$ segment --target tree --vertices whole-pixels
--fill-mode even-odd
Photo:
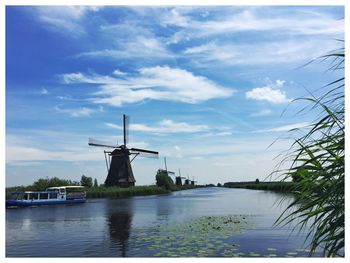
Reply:
[[[168,190],[169,190],[173,189],[175,185],[174,184],[173,180],[169,177],[166,171],[161,169],[158,169],[156,176],[156,185],[160,187],[162,187]]]
[[[93,183],[92,185],[92,177],[88,177],[84,175],[82,175],[81,180],[80,182],[81,186],[88,187],[88,188],[92,187]]]
[[[96,178],[94,180],[94,187],[98,187],[98,182]]]
[[[255,184],[259,184],[260,183],[259,179],[256,179],[255,182]]]
[[[47,178],[41,178],[34,182],[30,188],[31,190],[36,191],[42,191],[49,187],[55,187],[69,185],[80,185],[78,184],[80,183],[65,179],[61,179],[57,177],[53,177],[51,178],[45,177]]]

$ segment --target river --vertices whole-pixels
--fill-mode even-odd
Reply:
[[[144,196],[121,199],[89,199],[85,204],[19,208],[6,209],[6,257],[305,257],[309,254],[304,241],[306,236],[305,232],[292,231],[293,226],[275,227],[274,222],[290,201],[292,197],[273,192],[242,189],[233,189],[213,187],[195,189],[175,192],[166,195]],[[319,252],[313,256],[322,256]]]

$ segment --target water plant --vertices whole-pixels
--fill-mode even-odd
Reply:
[[[163,225],[156,225],[150,234],[149,232],[137,237],[134,242],[133,247],[138,247],[142,246],[144,250],[150,251],[151,255],[155,257],[236,257],[241,256],[239,249],[239,245],[225,241],[230,237],[242,233],[245,229],[254,227],[249,216],[243,215],[228,215],[226,216],[202,216],[196,217],[180,222],[176,222]],[[258,255],[252,252],[254,257]]]
[[[284,181],[294,179],[295,185],[294,191],[295,199],[280,216],[277,221],[278,224],[287,224],[291,222],[297,222],[297,227],[302,229],[309,225],[310,229],[308,235],[311,240],[309,256],[313,255],[317,248],[321,248],[326,257],[344,256],[344,205],[345,153],[344,149],[345,137],[345,105],[344,96],[345,78],[343,74],[345,57],[344,49],[327,55],[321,58],[327,61],[332,60],[330,70],[339,72],[341,76],[324,87],[321,95],[316,97],[312,94],[307,97],[296,100],[308,102],[308,106],[302,110],[316,111],[319,117],[311,124],[306,132],[297,129],[302,135],[295,140],[282,162],[292,161],[291,167],[287,170],[282,171]]]

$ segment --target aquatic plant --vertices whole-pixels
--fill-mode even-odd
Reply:
[[[154,257],[236,257],[241,256],[239,250],[239,245],[227,241],[228,238],[241,233],[246,229],[254,228],[249,216],[243,215],[229,215],[225,216],[204,216],[196,217],[180,222],[154,226],[151,234],[148,232],[138,236],[133,245],[135,249],[142,247],[143,250],[149,250]]]
[[[295,199],[280,216],[277,221],[278,224],[287,224],[291,222],[297,222],[297,227],[303,229],[306,225],[310,225],[309,236],[311,240],[310,257],[320,246],[327,257],[344,256],[344,184],[345,174],[344,161],[345,153],[344,149],[345,135],[345,112],[344,89],[345,77],[340,77],[323,88],[323,95],[317,97],[312,94],[308,97],[296,99],[300,101],[307,101],[309,107],[302,110],[318,111],[319,116],[315,122],[311,124],[307,132],[296,130],[302,134],[300,138],[296,139],[282,162],[293,161],[289,170],[281,172],[284,176],[283,181],[294,179],[295,183]],[[338,71],[343,75],[345,55],[343,50],[321,57],[326,61],[332,59],[331,70]]]

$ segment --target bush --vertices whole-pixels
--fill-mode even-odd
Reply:
[[[84,175],[82,175],[81,180],[81,186],[87,187],[89,188],[93,186],[92,177],[88,177]]]
[[[162,187],[166,189],[167,190],[171,190],[175,188],[175,185],[172,179],[170,178],[165,170],[160,169],[157,171],[156,178],[156,184],[158,187]]]

